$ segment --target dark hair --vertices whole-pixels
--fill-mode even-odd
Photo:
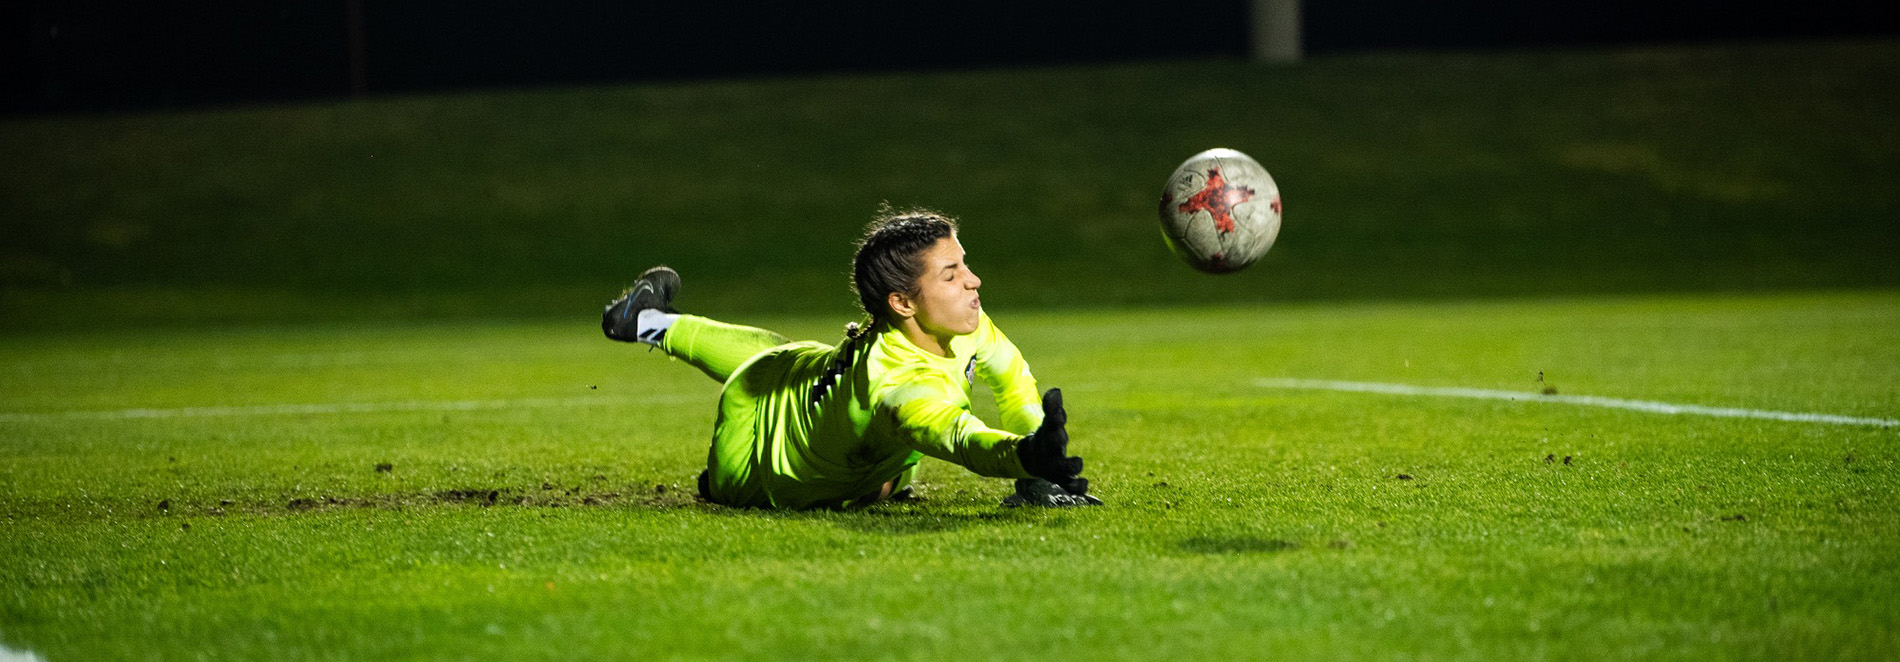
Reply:
[[[860,300],[861,307],[874,323],[885,319],[890,312],[888,297],[891,292],[901,292],[912,298],[920,294],[919,282],[925,267],[921,258],[923,252],[942,239],[956,234],[958,227],[954,219],[932,210],[918,208],[895,210],[884,204],[875,219],[868,225],[856,248],[853,272],[853,288]]]
[[[817,407],[848,370],[878,321],[887,321],[889,293],[900,292],[914,298],[921,293],[920,280],[925,267],[921,258],[923,252],[943,238],[954,236],[957,230],[956,220],[934,211],[918,208],[899,211],[883,204],[857,244],[854,258],[853,289],[859,297],[861,307],[870,319],[870,324],[848,323],[845,329],[845,337],[827,370],[810,390],[810,403]]]

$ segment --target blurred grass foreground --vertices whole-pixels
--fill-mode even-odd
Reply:
[[[933,207],[958,216],[990,306],[1147,306],[1183,303],[1601,293],[1894,288],[1900,280],[1900,41],[1828,41],[1498,54],[1374,54],[1319,58],[1291,68],[1223,61],[488,92],[153,114],[0,119],[0,328],[18,331],[112,326],[590,315],[646,265],[668,262],[687,275],[682,307],[711,314],[792,311],[850,316],[849,243],[880,202]],[[1248,151],[1274,173],[1285,194],[1287,225],[1269,258],[1235,277],[1195,275],[1164,250],[1152,215],[1162,180],[1187,155],[1218,145]]]

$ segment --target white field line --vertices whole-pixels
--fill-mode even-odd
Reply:
[[[1900,427],[1900,420],[1888,418],[1856,417],[1829,414],[1790,412],[1724,407],[1715,407],[1595,396],[1549,395],[1533,392],[1451,387],[1430,387],[1391,383],[1279,378],[1261,378],[1253,381],[1256,386],[1267,388],[1322,390],[1416,396],[1452,397],[1552,403],[1615,408],[1661,414],[1764,419],[1796,422],[1887,427]]]
[[[434,412],[575,407],[640,404],[673,404],[706,398],[665,395],[641,397],[601,397],[529,398],[449,401],[387,401],[383,402],[280,404],[248,406],[157,408],[0,413],[0,423],[17,422],[42,422],[76,420],[112,420],[337,414],[399,412]]]

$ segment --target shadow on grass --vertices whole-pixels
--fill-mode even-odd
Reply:
[[[774,510],[707,506],[712,513],[726,516],[828,524],[860,533],[895,535],[899,536],[955,532],[972,527],[988,527],[1034,523],[1046,527],[1064,527],[1069,525],[1069,518],[1061,515],[1058,510],[1024,508],[1006,509],[994,504],[977,504],[961,501],[916,500],[912,501],[876,504],[865,508],[846,510]]]
[[[1301,544],[1296,541],[1245,536],[1199,536],[1182,541],[1179,545],[1183,551],[1202,554],[1233,554],[1266,553],[1293,551],[1301,548]]]

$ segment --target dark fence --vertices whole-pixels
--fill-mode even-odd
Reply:
[[[1246,55],[1249,1],[958,0],[811,2],[736,0],[730,2],[425,0],[30,0],[0,11],[8,28],[0,63],[0,110],[28,113],[274,101],[425,90],[837,72],[962,68]],[[1566,44],[1788,37],[1895,33],[1900,24],[1876,3],[1829,0],[1789,3],[1694,0],[1523,2],[1519,0],[1312,0],[1304,8],[1303,38],[1309,53],[1381,49],[1471,49]]]

